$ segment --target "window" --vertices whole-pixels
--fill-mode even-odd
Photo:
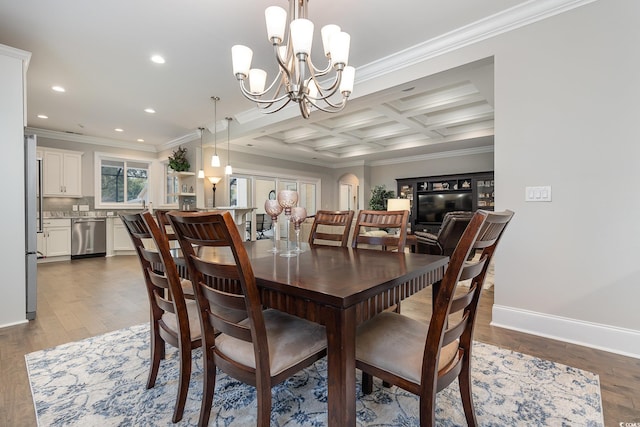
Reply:
[[[97,178],[99,183],[98,203],[102,206],[135,205],[147,204],[148,200],[149,170],[150,162],[146,161],[101,157],[97,155],[97,160],[99,175]]]

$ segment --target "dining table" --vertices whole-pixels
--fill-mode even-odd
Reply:
[[[281,256],[286,249],[284,242],[280,242],[280,253],[270,252],[273,242],[269,240],[245,241],[245,246],[261,296],[263,306],[280,310],[325,326],[327,340],[328,426],[348,427],[356,425],[356,386],[355,345],[357,325],[385,310],[392,308],[411,295],[441,280],[449,260],[446,256],[430,255],[405,252],[392,252],[357,248],[301,244],[303,251],[292,257]],[[221,262],[229,261],[230,253],[216,248],[208,248],[199,255],[211,260]]]

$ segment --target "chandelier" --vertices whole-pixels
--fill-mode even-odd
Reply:
[[[287,11],[280,7],[274,6],[268,7],[265,12],[268,39],[273,46],[279,70],[273,81],[265,88],[268,74],[264,70],[251,67],[253,53],[251,49],[242,45],[233,45],[232,50],[233,73],[238,80],[242,94],[266,113],[274,113],[279,111],[292,101],[298,103],[302,116],[308,118],[312,107],[331,113],[339,112],[343,109],[353,89],[355,73],[354,67],[348,65],[350,35],[341,31],[340,27],[332,24],[324,26],[321,31],[323,45],[327,63],[324,69],[316,68],[311,60],[311,50],[314,28],[313,23],[307,19],[308,0],[289,0],[289,28],[286,32]],[[331,78],[327,77],[332,71],[336,72]],[[249,88],[245,87],[248,78]]]

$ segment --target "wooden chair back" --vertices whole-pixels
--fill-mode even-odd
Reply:
[[[317,241],[324,241],[339,242],[340,247],[346,247],[354,215],[354,211],[350,210],[342,211],[334,211],[320,210],[316,212],[309,236],[309,245],[322,244]],[[341,226],[343,231],[338,232]]]
[[[326,344],[304,356],[305,341],[303,322],[311,322],[274,310],[263,310],[260,295],[250,261],[235,223],[229,212],[216,211],[199,213],[173,212],[168,214],[184,255],[194,287],[204,336],[205,374],[204,393],[201,406],[199,425],[204,426],[208,424],[215,383],[216,367],[235,378],[256,387],[258,398],[258,426],[269,426],[271,407],[271,387],[306,366],[311,364],[326,354]],[[283,348],[281,338],[275,337],[282,334],[288,342]],[[286,351],[287,346],[297,345],[301,347]],[[325,340],[324,329],[318,325],[314,326],[321,329]]]
[[[432,399],[435,405],[435,394],[449,385],[458,376],[461,389],[467,390],[463,395],[463,403],[468,422],[473,417],[472,423],[476,424],[471,395],[471,362],[473,333],[478,306],[487,271],[501,237],[514,214],[509,210],[501,212],[478,211],[471,220],[454,251],[435,299],[423,359],[423,384],[436,384]],[[458,340],[457,357],[446,367],[439,369],[437,364],[431,362],[439,359],[442,348]],[[475,250],[482,251],[480,257],[475,261],[468,261],[469,255]],[[458,289],[458,282],[472,279],[468,289]]]
[[[180,375],[177,396],[172,421],[177,422],[181,420],[185,406],[191,372],[191,351],[202,345],[201,329],[190,322],[189,310],[192,318],[198,316],[193,301],[191,311],[185,299],[182,282],[176,265],[170,252],[168,240],[150,212],[146,211],[141,213],[119,215],[131,238],[142,267],[151,313],[150,327],[151,341],[151,364],[147,388],[153,387],[159,370],[160,360],[165,358],[165,342],[180,350]]]
[[[384,211],[362,210],[358,213],[352,237],[352,247],[357,248],[359,244],[379,246],[383,251],[390,247],[397,247],[399,252],[404,251],[406,240],[408,221],[408,211],[404,210],[396,211]],[[374,228],[378,230],[388,230],[385,234],[368,231],[364,231],[368,228]],[[395,230],[396,234],[393,234]]]
[[[228,212],[214,212],[192,213],[171,212],[169,217],[178,238],[194,287],[194,291],[202,316],[205,341],[213,344],[215,330],[245,340],[251,341],[250,327],[240,325],[234,320],[229,320],[225,314],[228,310],[245,312],[241,319],[251,318],[260,340],[266,335],[260,330],[264,328],[261,318],[260,299],[250,261],[232,217]],[[197,255],[207,252],[207,248],[228,248],[228,256],[217,259],[206,259]],[[266,342],[259,342],[264,345],[266,349]]]
[[[160,230],[167,239],[169,241],[176,241],[177,237],[171,228],[171,224],[166,214],[171,210],[161,209],[157,209],[154,211],[158,225],[160,228]]]
[[[458,378],[466,420],[469,426],[477,425],[473,404],[471,388],[471,363],[474,325],[479,301],[487,270],[499,241],[513,216],[512,211],[492,212],[478,210],[473,216],[453,252],[438,291],[434,296],[433,311],[428,326],[404,316],[391,313],[384,314],[371,320],[367,328],[374,333],[366,338],[367,325],[360,332],[360,355],[355,366],[363,370],[363,392],[371,393],[371,374],[420,396],[420,426],[434,426],[436,394]],[[421,342],[414,340],[404,347],[392,344],[392,349],[387,350],[381,346],[371,347],[371,335],[377,340],[378,335],[399,336],[405,333],[413,337],[421,335],[426,330],[426,341],[422,347]],[[394,363],[398,360],[409,360],[419,349],[423,349],[422,358],[406,364],[411,367],[406,371],[396,370]],[[471,279],[469,288],[458,287],[458,282]],[[481,252],[481,256],[469,261],[469,255],[476,250]]]

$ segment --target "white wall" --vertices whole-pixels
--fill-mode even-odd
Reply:
[[[0,257],[3,275],[0,285],[0,327],[25,322],[26,318],[25,241],[25,216],[24,147],[23,60],[28,60],[30,54],[0,45],[0,143],[3,161],[0,170],[0,180],[3,184],[2,197],[8,204],[1,210],[0,231],[3,243],[0,247]]]
[[[497,207],[515,209],[516,216],[507,233],[496,270],[494,322],[506,326],[640,357],[640,278],[640,224],[639,220],[640,200],[635,191],[640,150],[637,134],[640,92],[640,57],[636,49],[640,36],[640,2],[621,0],[600,1],[507,34],[495,41],[495,98],[496,106],[495,169]],[[524,203],[524,187],[528,185],[552,185],[552,203]]]

